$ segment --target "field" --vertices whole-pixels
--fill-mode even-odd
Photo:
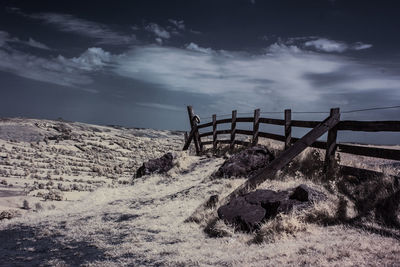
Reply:
[[[265,223],[257,233],[244,233],[237,231],[222,221],[217,221],[210,226],[210,220],[217,214],[215,209],[207,210],[203,206],[210,196],[217,194],[221,199],[246,180],[244,178],[228,179],[211,179],[211,176],[224,161],[224,157],[213,157],[210,153],[195,157],[193,151],[182,152],[183,132],[101,126],[70,122],[28,119],[1,119],[0,124],[0,210],[2,218],[0,222],[0,266],[7,266],[258,266],[400,266],[400,233],[398,225],[385,225],[368,211],[360,217],[360,199],[373,191],[379,198],[370,205],[371,213],[383,198],[392,196],[398,189],[397,183],[388,176],[379,181],[366,182],[368,186],[362,197],[352,198],[339,192],[339,182],[335,180],[325,181],[318,170],[319,154],[311,150],[306,151],[287,169],[281,172],[276,179],[265,182],[261,187],[276,190],[290,188],[300,184],[306,184],[327,194],[327,200],[317,203],[308,210],[281,215]],[[400,173],[399,163],[368,158],[342,155],[340,163],[381,171],[394,176]],[[174,166],[168,173],[148,175],[140,178],[134,178],[136,170],[148,159],[160,157],[167,152],[174,152]],[[276,151],[280,148],[280,144],[262,139],[261,143]],[[399,221],[398,205],[391,217]],[[212,232],[224,236],[217,238],[211,236]],[[211,227],[213,232],[203,230]]]

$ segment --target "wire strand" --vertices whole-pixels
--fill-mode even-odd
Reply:
[[[371,108],[358,109],[352,110],[348,110],[342,111],[339,113],[352,113],[368,111],[379,110],[384,110],[391,109],[400,108],[400,104],[396,106],[379,107]],[[290,113],[297,114],[328,114],[331,112],[323,111],[293,111]],[[275,111],[267,111],[263,112],[260,112],[260,114],[282,114],[285,112]],[[248,113],[236,113],[239,115],[251,115],[254,113],[250,112],[246,112]],[[225,114],[216,116],[221,117],[231,116],[231,114]],[[203,117],[203,119],[212,119],[212,115],[211,117]]]
[[[348,113],[361,112],[365,111],[380,110],[392,109],[396,108],[400,108],[400,104],[399,106],[395,106],[383,107],[370,108],[354,110],[345,111],[341,111],[341,113]]]

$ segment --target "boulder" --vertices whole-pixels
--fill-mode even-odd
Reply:
[[[217,195],[212,195],[206,203],[205,206],[207,208],[212,208],[216,207],[217,204],[219,200],[219,196]]]
[[[153,173],[165,173],[169,171],[173,166],[173,156],[171,152],[165,154],[161,157],[157,159],[152,159],[146,162],[137,170],[136,175],[137,178]]]
[[[222,219],[233,225],[238,229],[243,231],[250,232],[259,229],[260,224],[269,219],[274,217],[279,213],[286,213],[293,209],[296,205],[296,209],[303,209],[310,206],[311,203],[325,198],[324,194],[306,186],[307,185],[301,185],[296,188],[277,192],[272,190],[257,190],[233,199],[226,205],[220,207],[217,212],[220,219]]]
[[[267,166],[274,158],[273,154],[264,146],[258,145],[246,149],[234,155],[225,161],[222,165],[217,171],[214,175],[214,177],[224,178],[245,176],[246,177],[253,174],[256,171]]]

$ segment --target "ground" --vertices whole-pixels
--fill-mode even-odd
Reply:
[[[377,229],[373,223],[365,224],[363,228],[338,223],[327,226],[303,220],[304,214],[293,213],[281,216],[261,227],[260,233],[247,233],[237,232],[219,220],[215,226],[217,230],[224,232],[225,236],[220,238],[210,237],[203,228],[215,214],[216,210],[204,210],[203,205],[211,195],[217,194],[222,198],[243,182],[244,178],[216,180],[210,178],[225,159],[206,156],[197,157],[190,152],[179,151],[183,145],[183,134],[178,132],[98,126],[79,123],[26,119],[8,119],[0,121],[0,211],[7,212],[11,218],[0,220],[0,266],[211,266],[400,266],[400,243],[398,230],[392,230],[390,236],[370,229]],[[329,197],[327,201],[316,205],[308,213],[312,214],[322,210],[328,212],[335,213],[337,198],[321,185],[299,174],[265,182],[262,187],[276,190],[290,188],[305,183],[326,193]],[[175,154],[174,166],[167,174],[154,174],[134,179],[134,172],[145,161],[171,151]],[[376,169],[382,168],[383,162],[345,157],[341,160]],[[385,161],[387,172],[398,172],[398,165]],[[266,141],[267,146],[277,149],[277,144]],[[353,216],[351,205],[347,211],[349,217]],[[254,242],[261,236],[261,242]]]

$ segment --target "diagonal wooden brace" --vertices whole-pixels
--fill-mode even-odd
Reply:
[[[254,189],[259,185],[269,178],[273,177],[276,173],[279,170],[289,163],[293,159],[308,147],[312,145],[315,141],[325,133],[338,124],[340,120],[339,118],[340,114],[334,114],[327,118],[310,131],[286,150],[277,158],[271,162],[268,166],[264,168],[251,177],[243,184],[236,189],[226,198],[224,200],[222,204],[226,204],[231,199],[249,192]]]

